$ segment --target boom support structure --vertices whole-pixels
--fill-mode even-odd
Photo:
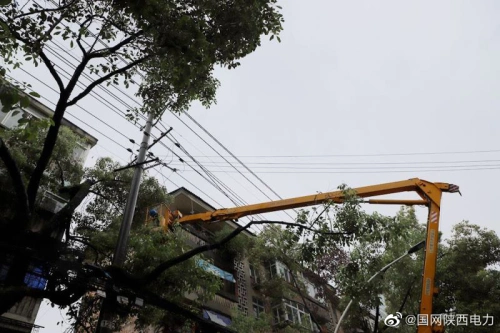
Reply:
[[[416,192],[422,200],[369,199],[363,202],[372,204],[421,205],[427,206],[429,210],[427,228],[424,267],[422,277],[422,284],[420,310],[420,314],[428,318],[428,325],[418,325],[418,333],[433,333],[444,332],[444,325],[431,325],[430,319],[433,310],[432,306],[433,296],[438,293],[435,284],[435,278],[438,244],[438,237],[441,201],[443,192],[459,193],[459,187],[448,183],[434,183],[416,178],[407,180],[356,188],[353,189],[359,198],[367,198],[405,192]],[[343,191],[330,192],[268,202],[225,209],[219,209],[214,211],[183,216],[175,221],[179,223],[214,222],[239,219],[245,216],[316,205],[329,202],[338,203],[343,203],[345,199]],[[177,214],[166,212],[165,218],[168,225]]]

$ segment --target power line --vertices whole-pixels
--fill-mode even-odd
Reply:
[[[187,113],[186,112],[186,116],[192,121],[210,137],[217,143],[237,161],[250,173],[257,179],[267,188],[280,199],[284,199],[258,176],[240,160],[227,148],[218,140],[207,130],[192,117]],[[293,219],[287,212],[285,212],[289,217]],[[298,212],[294,210],[296,213]]]
[[[237,178],[232,176],[231,174],[226,174],[243,188],[247,190],[252,196],[258,200],[260,200],[254,193],[248,190],[248,187],[246,187],[240,182],[239,182]],[[203,153],[200,149],[181,134],[178,131],[174,130],[177,134],[179,136],[190,145],[195,149],[201,153]],[[208,161],[210,162],[203,162],[204,164],[219,163],[212,160]],[[171,165],[173,164],[177,166],[178,162],[173,161],[169,164]],[[227,167],[227,164],[223,166]],[[163,123],[161,125],[164,127]],[[179,141],[178,138],[177,141]]]
[[[265,196],[270,200],[272,200],[270,196],[269,196],[259,187],[248,178],[243,173],[239,172],[237,168],[221,154],[211,145],[181,119],[178,115],[174,114],[177,119],[187,127],[199,138],[208,146],[214,151],[231,167],[239,173],[249,182],[256,188]]]
[[[428,165],[420,166],[379,166],[367,167],[363,166],[333,167],[304,167],[282,166],[257,166],[253,169],[274,170],[379,170],[399,168],[400,169],[418,169],[425,168],[429,169],[440,168],[453,168],[468,167],[472,167],[491,166],[488,164],[471,164],[469,165],[434,165],[426,166]],[[222,168],[228,168],[228,165],[211,165],[211,167]]]
[[[215,182],[220,184],[222,186],[237,199],[239,200],[239,204],[233,201],[233,202],[236,206],[241,205],[248,205],[248,203],[242,198],[217,177],[214,175],[194,158],[190,155],[184,147],[170,134],[171,138],[167,136],[168,139],[172,141],[175,145],[177,147],[192,159],[194,163],[196,163],[205,173],[210,178]],[[256,216],[262,219],[263,218],[259,215]]]
[[[441,169],[403,170],[394,170],[372,171],[310,171],[266,171],[256,172],[262,174],[371,174],[394,173],[398,173],[431,172],[442,172],[465,171],[493,170],[500,170],[500,165],[489,165],[485,166],[470,168]],[[232,172],[234,171],[216,170],[210,170],[214,173],[221,172]],[[185,170],[188,172],[190,170]]]
[[[371,157],[394,156],[405,156],[428,155],[442,155],[465,154],[475,154],[492,153],[496,153],[500,152],[500,149],[494,149],[492,150],[483,150],[461,151],[455,151],[433,152],[421,152],[399,153],[391,153],[369,154],[347,154],[313,155],[243,155],[237,156],[240,158],[316,158],[339,157]],[[224,156],[227,157],[235,157],[231,155],[232,156]],[[218,157],[216,156],[209,156],[212,157]]]
[[[496,159],[491,160],[478,160],[440,161],[419,161],[397,162],[247,162],[247,165],[312,165],[395,165],[418,164],[438,164],[455,163],[459,164],[464,163],[472,163],[495,162],[500,162],[500,160]],[[203,163],[208,164],[213,164],[213,166],[221,166],[228,167],[223,165],[221,161],[203,161]]]

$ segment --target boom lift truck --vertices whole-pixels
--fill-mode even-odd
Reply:
[[[434,282],[436,267],[441,199],[443,192],[454,193],[460,193],[457,185],[445,183],[434,183],[416,178],[407,180],[356,188],[354,189],[359,197],[366,198],[405,192],[415,192],[420,196],[421,200],[376,199],[368,199],[363,203],[394,205],[420,205],[427,206],[429,211],[427,225],[424,266],[423,271],[420,308],[420,314],[428,317],[428,325],[418,325],[418,333],[444,333],[443,323],[439,325],[431,324],[430,320],[432,312],[433,298],[438,292]],[[328,202],[342,203],[344,199],[343,191],[334,191],[306,196],[249,205],[183,216],[178,212],[173,212],[167,209],[163,210],[159,215],[153,216],[159,212],[150,212],[146,220],[150,222],[152,216],[164,230],[168,230],[168,225],[173,222],[184,223],[204,222],[209,223],[218,222],[226,220],[235,220],[245,216],[316,205]]]

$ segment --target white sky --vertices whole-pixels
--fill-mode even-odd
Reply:
[[[260,177],[284,198],[334,190],[342,182],[354,187],[418,177],[432,181],[459,184],[463,195],[445,194],[443,199],[441,228],[447,235],[452,225],[464,219],[499,232],[495,198],[499,179],[500,153],[497,109],[500,105],[498,90],[500,82],[500,22],[498,18],[500,3],[492,1],[346,1],[309,0],[282,2],[285,21],[282,43],[266,42],[254,53],[242,61],[242,66],[235,70],[217,70],[222,85],[217,95],[218,103],[209,110],[195,104],[189,113],[256,172],[285,171],[293,173],[257,173]],[[211,202],[216,201],[229,208],[234,205],[193,171],[185,171],[181,174],[206,193],[208,197],[165,168],[163,176],[191,190]],[[142,135],[137,130],[89,96],[79,104],[138,143]],[[215,156],[214,152],[170,114],[165,114],[163,124],[174,127],[174,136],[195,156]],[[240,175],[233,173],[215,174],[248,203],[267,201],[266,197]],[[92,152],[89,162],[111,153],[127,161],[131,154],[80,122],[74,121],[99,139],[99,144]],[[126,147],[132,147],[126,139],[77,108],[72,108],[70,112]],[[60,332],[55,323],[61,319],[58,311],[48,311],[42,306],[37,324],[47,327],[41,332]],[[54,101],[55,95],[20,71],[19,78],[30,81],[43,96]],[[397,156],[373,156],[383,154],[405,154],[439,152],[488,151],[496,152]],[[228,155],[186,118],[181,118],[222,154]],[[158,145],[153,151],[170,162],[172,154]],[[27,69],[55,88],[46,72]],[[444,162],[442,171],[430,171],[422,166],[436,166],[441,164],[421,164],[432,161]],[[289,168],[327,168],[318,173],[305,169],[303,174]],[[272,198],[276,198],[251,175],[245,174]],[[396,208],[376,207],[382,213],[393,213]],[[159,179],[171,190],[177,188],[159,175]],[[222,158],[212,157],[212,164],[224,165]],[[459,165],[475,170],[449,171]],[[231,169],[203,163],[212,170]],[[115,100],[105,98],[124,111],[124,107]],[[477,170],[477,165],[489,165],[489,169]],[[361,165],[341,165],[337,163],[369,163]],[[283,214],[274,214],[272,218],[288,218]],[[425,218],[425,209],[419,209],[419,216]],[[210,162],[209,157],[199,157],[200,161]],[[284,162],[288,165],[258,164]],[[272,156],[267,158],[247,157],[257,155]],[[370,156],[328,156],[345,154]],[[284,155],[301,156],[293,158],[276,157]],[[168,140],[166,144],[180,154]],[[461,164],[455,161],[478,161]],[[404,163],[400,165],[375,163]]]

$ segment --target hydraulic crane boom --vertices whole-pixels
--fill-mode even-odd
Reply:
[[[439,222],[442,192],[459,193],[459,187],[448,183],[434,183],[414,178],[407,180],[363,187],[353,189],[359,197],[364,198],[406,192],[416,192],[422,200],[370,199],[364,202],[374,204],[421,205],[426,205],[429,209],[427,227],[426,244],[421,296],[420,314],[428,317],[428,325],[418,325],[418,333],[427,333],[444,332],[444,326],[438,325],[431,325],[430,320],[432,312],[432,300],[437,291],[434,286],[434,281],[436,268]],[[236,219],[246,216],[283,210],[316,205],[328,202],[341,203],[345,200],[343,190],[305,196],[225,209],[219,209],[214,211],[183,216],[167,211],[165,215],[165,226],[172,222],[173,217],[178,217],[176,223],[213,222]]]

